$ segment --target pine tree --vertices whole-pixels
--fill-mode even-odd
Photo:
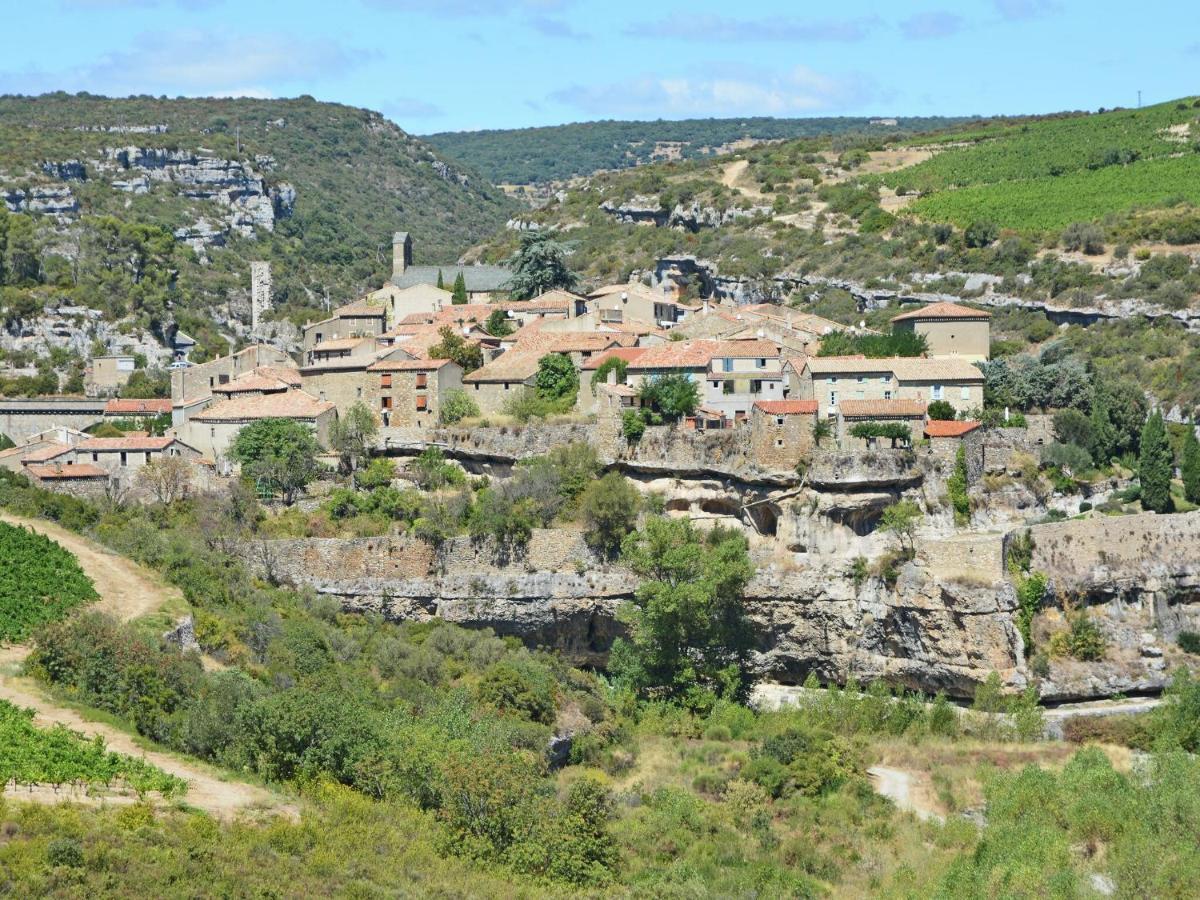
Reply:
[[[1183,445],[1181,456],[1181,471],[1185,498],[1191,504],[1200,504],[1200,443],[1196,436],[1196,424],[1194,421],[1188,426]]]
[[[1161,413],[1156,410],[1147,419],[1142,431],[1139,464],[1139,475],[1141,487],[1141,501],[1144,509],[1161,513],[1171,511],[1170,485],[1172,473],[1173,459]]]
[[[452,305],[465,305],[468,301],[468,297],[463,273],[460,271],[455,279],[452,291]]]
[[[445,289],[443,273],[440,268],[438,271],[436,286],[440,291]]]
[[[1098,466],[1104,466],[1110,461],[1116,450],[1117,435],[1110,416],[1107,398],[1102,391],[1097,390],[1094,397],[1089,421],[1090,427],[1090,440],[1087,448]]]

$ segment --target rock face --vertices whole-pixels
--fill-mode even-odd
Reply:
[[[45,185],[30,187],[26,189],[12,188],[0,188],[0,194],[9,212],[34,212],[64,218],[78,213],[80,207],[70,188],[66,186]]]
[[[622,223],[650,225],[695,232],[703,228],[717,228],[735,221],[754,218],[760,215],[769,215],[772,209],[767,206],[735,207],[721,208],[701,204],[697,201],[687,204],[680,203],[669,209],[665,208],[658,197],[639,195],[620,203],[609,200],[600,204],[600,209]]]

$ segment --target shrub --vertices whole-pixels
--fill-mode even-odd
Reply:
[[[999,227],[994,223],[986,221],[977,221],[970,224],[965,230],[964,239],[967,247],[976,248],[983,248],[994,242],[999,237]]]
[[[640,494],[619,472],[609,472],[604,477],[591,483],[582,495],[581,507],[587,529],[586,536],[589,543],[600,552],[610,557],[616,555],[625,536],[635,527],[640,501]]]
[[[23,639],[39,626],[63,617],[70,609],[98,598],[93,583],[82,570],[73,554],[43,535],[21,527],[0,522],[0,609],[0,641],[17,641]]]
[[[1059,632],[1051,638],[1050,651],[1055,656],[1068,656],[1081,661],[1095,661],[1101,659],[1105,654],[1107,647],[1103,634],[1093,620],[1085,613],[1080,613],[1072,618],[1068,629]]]
[[[1093,468],[1093,461],[1090,454],[1084,447],[1071,443],[1066,444],[1053,442],[1041,448],[1041,463],[1046,466],[1055,466],[1063,470],[1076,474],[1081,474]]]
[[[480,409],[473,399],[463,389],[453,389],[448,391],[442,400],[439,415],[441,423],[445,425],[453,425],[467,418],[476,418],[480,416]]]
[[[927,415],[930,420],[945,420],[947,421],[956,419],[956,411],[952,404],[944,400],[936,400],[929,403],[927,409]]]
[[[1178,647],[1185,652],[1191,654],[1200,654],[1200,633],[1188,630],[1179,631],[1177,638]]]
[[[965,453],[965,448],[960,446],[956,453],[954,470],[947,482],[947,488],[954,515],[955,524],[961,527],[969,524],[971,511],[968,490],[968,476]]]
[[[484,672],[477,689],[477,695],[480,700],[503,713],[512,713],[540,724],[549,724],[553,721],[556,709],[554,680],[544,667],[527,660],[519,662],[506,660],[497,663]]]
[[[644,434],[646,427],[646,423],[640,412],[633,410],[625,410],[622,415],[622,435],[629,443],[636,443]]]

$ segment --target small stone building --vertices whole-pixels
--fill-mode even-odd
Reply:
[[[928,355],[932,357],[960,357],[969,361],[986,361],[990,355],[990,314],[986,311],[974,309],[948,302],[937,302],[901,314],[891,319],[893,331],[910,331],[925,337],[928,345]]]
[[[939,420],[929,420],[924,427],[924,435],[928,442],[927,451],[930,456],[939,461],[944,472],[949,473],[955,464],[959,447],[964,448],[969,480],[974,483],[981,476],[983,469],[983,430],[979,421]]]
[[[99,499],[105,495],[110,481],[110,473],[100,466],[89,463],[70,463],[53,462],[27,464],[22,471],[35,485],[44,489],[85,499]]]
[[[127,383],[136,369],[135,358],[131,355],[110,355],[93,357],[86,372],[85,383],[85,393],[89,396],[102,396],[115,393]]]
[[[336,406],[331,402],[321,400],[302,390],[288,389],[284,391],[255,395],[240,395],[216,402],[191,417],[180,430],[181,436],[210,459],[217,461],[225,457],[231,444],[242,427],[253,422],[269,418],[287,418],[310,426],[314,431],[319,444],[328,448],[329,429],[337,416]]]
[[[813,430],[817,420],[818,406],[816,400],[761,400],[754,403],[750,417],[750,440],[752,461],[764,468],[778,470],[794,470],[797,464],[811,455],[813,444]]]
[[[138,469],[147,463],[167,457],[179,457],[189,461],[197,461],[201,456],[200,451],[176,437],[129,436],[117,438],[91,438],[73,446],[71,454],[76,464],[90,463],[112,473],[121,470],[130,471]]]
[[[864,423],[895,423],[903,425],[909,429],[910,441],[920,438],[925,420],[926,404],[918,400],[902,399],[884,400],[844,400],[839,404],[838,443],[844,449],[873,449],[877,447],[891,448],[893,442],[887,438],[857,438],[852,435],[853,426]]]
[[[374,382],[374,388],[378,395],[377,413],[385,427],[434,427],[439,423],[442,404],[448,392],[463,387],[462,368],[451,360],[406,359],[380,360],[368,368],[368,375]]]
[[[483,415],[501,414],[509,400],[525,389],[534,387],[539,361],[544,354],[539,351],[526,351],[512,350],[502,354],[486,365],[462,377],[463,387],[479,407]]]

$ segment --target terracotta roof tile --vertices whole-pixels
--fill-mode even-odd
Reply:
[[[235,397],[215,403],[192,417],[193,420],[209,422],[252,420],[267,418],[289,418],[305,420],[314,419],[335,407],[335,403],[320,400],[305,391],[291,390],[285,392],[255,396]]]
[[[615,333],[539,331],[533,334],[525,335],[526,328],[517,333],[521,335],[514,345],[514,349],[520,351],[539,351],[546,353],[599,352],[621,343],[623,336]]]
[[[731,357],[736,358],[778,358],[780,348],[773,342],[761,340],[729,341],[707,340],[692,340],[666,343],[660,346],[644,348],[646,352],[630,363],[630,367],[639,370],[650,370],[674,368],[704,368],[715,358]]]
[[[782,400],[764,401],[760,400],[754,403],[754,407],[768,414],[777,415],[816,414],[818,410],[818,400]]]
[[[924,381],[940,379],[949,380],[983,381],[983,374],[977,367],[965,359],[950,357],[924,358],[902,358],[892,359],[892,369],[899,381]]]
[[[912,418],[923,416],[926,410],[926,405],[924,401],[908,399],[879,399],[877,400],[841,400],[838,405],[838,409],[842,416],[848,418],[877,417]]]
[[[531,377],[537,372],[539,360],[546,354],[539,351],[529,351],[511,350],[502,354],[486,365],[464,376],[463,381],[468,383],[481,382],[502,382],[523,381]]]
[[[930,420],[925,424],[925,433],[927,437],[961,437],[979,428],[981,424],[979,421],[964,421]]]
[[[69,452],[73,448],[69,445],[55,442],[54,444],[31,451],[28,453],[20,456],[21,461],[25,463],[37,463],[50,460]],[[22,448],[13,448],[17,456]]]
[[[353,349],[366,342],[372,340],[372,338],[362,337],[351,337],[320,342],[314,345],[311,350],[312,353],[321,353]]]
[[[386,317],[386,309],[384,305],[373,303],[364,297],[333,310],[332,318],[361,317]]]
[[[112,399],[107,402],[104,409],[104,415],[157,415],[171,412],[171,399],[166,399]]]
[[[393,371],[430,371],[439,369],[446,365],[451,364],[451,360],[445,359],[432,360],[428,359],[404,359],[400,360],[382,360],[369,366],[367,370],[384,372]]]
[[[107,477],[108,473],[101,467],[88,463],[70,465],[54,464],[32,464],[25,467],[31,474],[40,479],[59,479]]]
[[[637,358],[649,348],[641,347],[613,347],[584,361],[581,368],[585,371],[591,371],[597,369],[610,358],[622,358],[628,363]]]
[[[949,302],[942,301],[929,304],[911,311],[902,313],[892,318],[891,322],[930,319],[942,319],[946,320],[957,319],[978,320],[991,318],[991,314],[985,311],[970,308]]]

